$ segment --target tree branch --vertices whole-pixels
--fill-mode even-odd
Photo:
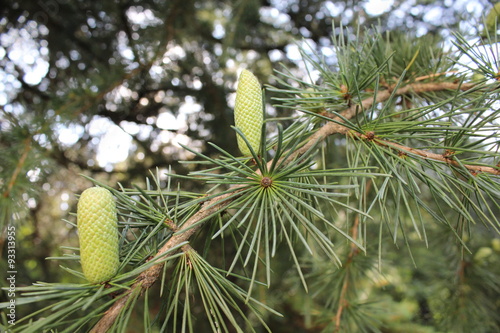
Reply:
[[[19,159],[15,169],[9,181],[6,190],[1,195],[5,198],[9,197],[11,192],[24,165],[29,153],[30,152],[32,148],[31,141],[32,137],[27,137],[24,141],[24,148],[20,158]]]
[[[160,275],[164,264],[160,263],[153,266],[139,275],[136,282],[134,283],[104,315],[91,331],[91,333],[104,333],[112,326],[122,309],[127,303],[129,297],[140,289],[141,295],[149,288],[153,285]],[[201,228],[203,224],[198,222],[225,208],[233,200],[227,198],[235,193],[232,192],[213,199],[205,203],[199,211],[186,221],[182,230],[174,234],[158,252],[155,257],[159,256],[173,248],[179,244],[188,240]]]
[[[393,95],[397,96],[404,95],[411,93],[417,94],[425,92],[449,90],[468,90],[474,87],[474,84],[468,83],[459,83],[441,82],[439,83],[426,83],[410,84],[394,91],[392,90],[385,90],[377,92],[375,99],[372,97],[364,99],[360,104],[355,104],[341,112],[340,113],[341,117],[329,114],[332,119],[336,122],[330,122],[326,124],[314,134],[311,137],[305,145],[301,147],[293,154],[288,158],[287,163],[288,162],[302,155],[319,142],[324,140],[327,137],[333,134],[346,134],[350,131],[348,128],[338,123],[337,122],[342,122],[342,118],[346,119],[350,119],[356,116],[361,111],[368,109],[374,105],[388,100]]]
[[[350,251],[347,258],[346,262],[343,266],[343,269],[346,271],[341,292],[338,303],[338,308],[336,314],[334,318],[335,326],[335,333],[340,332],[341,326],[341,322],[342,314],[345,308],[349,307],[349,301],[347,297],[348,288],[350,287],[350,272],[353,262],[355,258],[360,252],[359,248],[357,247],[355,243],[350,243]],[[355,215],[353,224],[350,230],[351,237],[356,241],[358,237],[358,230],[360,221],[359,214]],[[365,188],[365,198],[371,190],[372,186],[372,180],[369,180]]]
[[[467,90],[473,88],[474,84],[462,83],[454,83],[442,82],[440,83],[428,83],[410,84],[395,91],[387,90],[378,92],[375,98],[371,97],[364,100],[360,104],[354,105],[344,110],[339,114],[345,119],[350,119],[354,117],[361,111],[368,109],[375,104],[388,100],[392,95],[403,95],[411,93],[419,93],[432,91],[455,90]],[[183,242],[187,241],[205,224],[200,222],[212,215],[225,209],[232,201],[236,192],[232,192],[212,199],[204,203],[201,209],[195,214],[183,225],[181,230],[173,235],[167,242],[158,252],[155,256],[159,256]],[[107,331],[112,325],[121,311],[127,303],[128,299],[139,287],[141,295],[147,289],[152,286],[161,274],[163,263],[159,263],[140,274],[136,282],[122,296],[104,315],[91,331],[93,333],[102,333]],[[350,130],[346,127],[334,122],[329,122],[315,132],[305,144],[298,149],[287,159],[287,163],[301,156],[316,144],[332,134],[347,134]],[[336,116],[332,119],[341,122],[341,117]],[[229,196],[233,196],[230,200]]]
[[[500,167],[492,167],[477,165],[462,164],[453,159],[453,154],[448,155],[446,154],[440,154],[428,152],[427,151],[413,148],[402,145],[385,140],[375,138],[377,139],[372,140],[377,144],[384,147],[389,147],[397,150],[400,152],[407,154],[415,155],[424,159],[430,159],[436,161],[442,162],[452,166],[459,167],[464,167],[474,174],[479,173],[489,173],[495,175],[500,175]],[[360,135],[362,136],[366,138],[366,135]]]

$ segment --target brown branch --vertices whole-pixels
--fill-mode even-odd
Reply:
[[[341,326],[341,319],[343,311],[349,304],[346,296],[349,286],[349,267],[353,261],[355,256],[359,254],[359,249],[354,242],[351,242],[350,247],[350,252],[344,266],[346,273],[344,281],[339,298],[338,307],[337,312],[335,318],[335,332],[340,332]],[[350,232],[353,240],[356,240],[358,237],[359,214],[357,214]],[[365,188],[365,197],[367,196],[371,189],[372,182],[373,181],[369,180]]]
[[[24,141],[24,148],[20,158],[12,175],[9,181],[6,190],[1,195],[5,198],[9,197],[13,187],[22,169],[23,168],[28,155],[32,148],[31,141],[31,137],[27,137]]]
[[[205,219],[223,209],[232,201],[229,197],[235,193],[232,192],[206,202],[199,211],[186,221],[181,231],[174,234],[167,242],[157,253],[155,257],[159,256],[170,250],[176,246],[188,240],[200,229],[203,224],[199,222]],[[153,266],[139,275],[137,281],[124,294],[104,315],[91,331],[91,333],[102,333],[107,331],[113,324],[122,309],[127,303],[128,298],[138,289],[141,289],[140,293],[143,294],[147,289],[153,285],[160,275],[163,267],[163,262]]]
[[[375,104],[386,101],[393,95],[398,96],[412,93],[415,94],[419,94],[424,92],[450,90],[468,90],[474,87],[474,84],[468,83],[460,83],[440,82],[438,83],[425,83],[411,84],[398,89],[396,91],[388,90],[378,91],[375,100],[372,97],[364,99],[360,104],[355,104],[341,112],[340,115],[345,119],[350,119],[356,116],[360,112],[369,109]],[[332,134],[347,134],[349,130],[348,128],[338,123],[337,122],[342,122],[342,118],[338,116],[334,115],[330,117],[336,122],[329,122],[311,136],[307,143],[301,147],[293,154],[288,158],[287,162],[292,160],[308,151],[312,147]]]
[[[495,175],[500,175],[500,166],[494,167],[466,164],[462,164],[453,159],[453,154],[446,153],[442,154],[434,153],[406,146],[386,140],[375,137],[373,132],[369,135],[355,132],[350,132],[349,134],[355,137],[373,142],[380,146],[392,148],[403,154],[413,155],[422,158],[441,162],[456,167],[463,167],[470,171],[472,174],[483,173],[487,173]]]
[[[210,216],[225,209],[232,201],[236,192],[232,192],[212,199],[206,202],[197,213],[192,216],[182,227],[182,230],[174,234],[158,252],[155,257],[158,257],[181,243],[189,240],[191,236],[197,232],[204,224],[200,222]],[[369,108],[373,105],[387,100],[393,95],[403,95],[411,92],[418,93],[429,91],[454,90],[467,90],[474,86],[470,84],[457,84],[444,82],[442,83],[432,83],[412,84],[398,89],[394,92],[390,91],[384,91],[378,92],[376,98],[368,98],[362,101],[360,105],[354,105],[340,113],[343,118],[348,119],[355,117],[360,112]],[[136,282],[122,296],[103,316],[90,332],[95,333],[104,333],[112,326],[121,311],[125,306],[130,296],[139,288],[142,295],[146,289],[152,286],[159,277],[163,267],[163,263],[159,263],[145,271],[139,275]],[[348,133],[349,129],[342,125],[334,122],[329,122],[315,132],[311,137],[304,145],[291,154],[285,163],[287,163],[301,156],[316,144],[332,134],[342,134]],[[340,122],[343,120],[339,117],[335,117],[334,120]]]
[[[463,167],[467,169],[473,173],[488,173],[496,175],[500,175],[500,167],[492,167],[476,165],[462,164],[453,159],[453,155],[450,155],[433,153],[422,150],[409,147],[399,144],[390,142],[390,141],[377,139],[373,141],[382,146],[387,146],[395,149],[399,151],[418,156],[424,159],[430,159],[442,162],[452,166],[459,167]]]
[[[350,271],[350,266],[353,261],[355,256],[359,253],[359,249],[351,242],[351,250],[346,261],[344,265],[345,275],[344,280],[339,298],[338,304],[338,308],[335,317],[335,332],[340,332],[341,326],[341,319],[343,311],[350,304],[346,296],[348,289],[350,285],[349,281]],[[351,237],[356,241],[358,231],[357,230],[359,223],[359,215],[356,215],[355,220],[351,229]]]
[[[414,82],[421,81],[428,79],[432,79],[437,77],[449,74],[456,74],[460,72],[456,70],[452,70],[452,71],[437,73],[427,75],[418,77],[414,79]]]

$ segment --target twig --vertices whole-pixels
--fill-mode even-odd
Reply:
[[[413,148],[402,145],[385,140],[378,140],[378,139],[374,141],[380,145],[384,145],[398,150],[402,152],[406,152],[413,155],[416,155],[424,159],[431,159],[436,161],[440,161],[453,166],[458,167],[463,167],[467,169],[473,173],[488,173],[496,175],[500,175],[500,167],[492,167],[476,165],[462,164],[453,159],[453,155],[449,156],[445,154],[430,153],[426,151]]]
[[[427,159],[445,163],[446,164],[456,167],[462,167],[468,169],[472,174],[483,173],[487,173],[495,175],[500,175],[500,167],[493,167],[477,165],[466,164],[462,164],[457,161],[453,159],[453,154],[448,154],[446,153],[442,154],[434,153],[423,150],[410,147],[406,146],[386,140],[375,137],[370,138],[367,134],[357,133],[351,132],[350,134],[361,139],[368,140],[375,143],[380,146],[392,148],[402,153],[417,156],[423,159]]]
[[[345,275],[338,303],[338,308],[335,317],[335,332],[340,332],[341,326],[341,319],[343,311],[349,304],[346,296],[350,283],[349,284],[350,270],[350,266],[353,262],[354,258],[358,253],[359,249],[355,247],[354,243],[351,243],[351,250],[344,265]],[[355,241],[357,237],[357,230],[359,222],[359,215],[356,215],[355,220],[351,229],[351,236]]]
[[[117,300],[106,312],[99,322],[93,327],[90,333],[106,332],[113,324],[120,313],[121,309],[127,304],[129,298],[138,291],[141,295],[155,283],[162,270],[164,263],[159,263],[139,275],[137,281],[125,292]],[[200,226],[189,229],[187,226],[191,226],[198,221],[208,216],[204,214],[202,209],[197,214],[193,215],[186,223],[184,228],[188,230],[179,234],[174,234],[170,240],[158,251],[156,257],[169,250],[175,246],[187,240],[198,230]],[[174,231],[178,231],[178,227],[172,220],[168,219],[164,223]],[[181,248],[185,252],[192,247],[188,244]]]
[[[393,95],[402,95],[410,93],[420,93],[430,91],[455,90],[467,90],[475,86],[472,84],[465,84],[443,82],[439,83],[429,83],[411,84],[393,91],[386,90],[378,92],[376,98],[371,97],[364,100],[360,104],[354,105],[339,114],[345,119],[350,119],[373,105],[387,100]],[[204,223],[199,222],[218,212],[226,208],[234,198],[235,192],[211,199],[206,202],[199,211],[195,214],[183,225],[181,230],[174,235],[158,252],[155,256],[159,256],[181,243],[186,241],[202,227]],[[127,303],[128,298],[135,292],[137,288],[141,288],[141,295],[147,289],[152,286],[161,274],[163,263],[159,263],[140,274],[136,282],[124,294],[103,316],[90,332],[95,333],[104,333],[111,327],[122,309]],[[308,142],[291,154],[285,163],[287,163],[301,156],[316,144],[322,141],[327,137],[334,134],[344,134],[348,133],[349,129],[342,125],[334,122],[329,122],[313,134]],[[340,123],[343,120],[339,117],[332,118]],[[232,195],[232,200],[228,197]]]
[[[452,71],[437,73],[427,75],[418,77],[414,79],[414,82],[421,81],[428,79],[432,79],[443,75],[452,74],[456,74],[460,72],[456,70],[452,70]]]
[[[343,311],[349,304],[346,296],[349,285],[349,273],[350,265],[354,259],[355,256],[359,254],[359,249],[354,242],[351,242],[350,247],[350,252],[344,266],[346,273],[341,291],[339,298],[337,312],[335,318],[335,332],[340,332],[341,326],[341,319]],[[356,240],[358,236],[359,215],[358,213],[355,217],[353,225],[351,228],[351,235],[352,239]],[[369,193],[371,189],[372,182],[373,181],[369,180],[365,188],[365,197]]]
[[[128,298],[138,290],[135,289],[140,289],[141,295],[149,288],[153,285],[160,275],[163,267],[163,262],[153,266],[139,275],[137,281],[120,297],[118,301],[113,304],[91,331],[91,333],[104,333],[111,327],[123,308],[127,303]],[[229,193],[206,202],[199,211],[186,221],[182,230],[174,234],[158,252],[155,257],[159,256],[181,243],[186,241],[201,228],[203,224],[198,222],[221,210],[227,206],[232,200],[227,198],[235,193]]]
[[[375,104],[386,101],[393,95],[397,96],[404,95],[411,93],[417,94],[425,92],[448,90],[468,90],[474,87],[476,85],[469,83],[459,83],[441,82],[439,83],[423,83],[413,84],[400,88],[395,91],[385,90],[377,92],[375,99],[372,97],[364,99],[360,104],[355,104],[341,112],[340,115],[345,119],[350,119],[357,115],[358,113],[370,108]],[[329,136],[335,134],[347,134],[349,130],[348,128],[338,123],[338,122],[342,122],[342,118],[333,114],[331,117],[333,121],[326,124],[314,134],[311,137],[305,145],[301,147],[287,159],[287,163],[308,151],[312,147]]]
[[[24,148],[20,158],[12,175],[10,179],[6,189],[2,194],[3,197],[6,198],[10,196],[10,193],[24,165],[26,160],[29,153],[32,148],[31,141],[32,137],[27,137],[24,141]]]

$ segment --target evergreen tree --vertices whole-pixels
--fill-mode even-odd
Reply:
[[[110,191],[116,200],[120,262],[115,276],[101,283],[87,283],[80,267],[80,245],[62,247],[63,256],[40,251],[62,267],[42,282],[27,278],[26,286],[16,285],[16,319],[11,332],[122,332],[263,331],[284,332],[495,332],[499,330],[500,176],[497,37],[490,27],[482,38],[456,33],[450,37],[438,29],[426,35],[392,32],[381,28],[357,29],[333,24],[330,44],[321,45],[320,29],[311,29],[311,40],[300,47],[305,76],[292,61],[279,65],[261,58],[249,69],[263,79],[272,68],[274,75],[265,83],[264,123],[248,128],[255,103],[239,104],[249,108],[234,128],[225,96],[234,88],[223,82],[235,72],[216,70],[233,57],[244,54],[243,63],[253,57],[247,47],[278,50],[289,42],[271,22],[262,29],[259,2],[249,1],[232,8],[232,15],[240,24],[224,23],[225,39],[213,41],[216,22],[225,18],[214,2],[188,2],[142,6],[131,4],[110,8],[105,3],[91,4],[80,19],[87,22],[90,39],[78,35],[85,31],[75,22],[54,19],[72,6],[65,3],[47,15],[47,39],[59,45],[61,55],[49,58],[53,71],[35,87],[20,78],[23,89],[4,108],[2,122],[2,186],[1,207],[5,249],[9,227],[17,224],[20,238],[27,207],[42,208],[36,183],[44,184],[58,164],[68,166],[70,179],[79,170],[93,171],[68,188],[78,189],[93,184]],[[206,135],[202,126],[192,126],[182,132],[191,139],[177,149],[155,138],[163,133],[159,125],[143,139],[144,131],[129,129],[142,156],[121,167],[100,166],[88,148],[94,146],[91,127],[97,116],[106,118],[126,129],[129,121],[143,130],[162,113],[181,114],[182,96],[192,96],[204,106],[195,119],[206,118],[215,130]],[[57,136],[61,126],[69,128],[86,123],[85,133],[67,149]],[[317,20],[326,3],[301,4],[287,12],[296,24],[302,20],[292,13],[311,11]],[[261,91],[253,85],[238,90],[239,97],[254,99]],[[55,33],[60,22],[74,38],[57,40]],[[3,326],[9,326],[9,301],[1,303]],[[168,68],[169,80],[155,80],[155,73]],[[66,222],[74,235],[78,229],[73,216]],[[101,55],[103,50],[115,51],[114,62]],[[112,216],[101,225],[113,233]],[[34,223],[33,240],[44,239]],[[8,17],[23,17],[13,5]],[[120,37],[127,40],[129,48],[120,50]],[[111,216],[109,201],[99,209]],[[130,21],[141,13],[144,21]],[[242,28],[256,26],[252,33]]]

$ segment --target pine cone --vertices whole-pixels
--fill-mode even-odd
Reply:
[[[240,129],[250,144],[255,153],[258,153],[261,140],[261,135],[263,119],[262,90],[257,78],[248,70],[243,70],[240,76],[237,89],[234,113],[235,121],[235,126]],[[252,156],[249,148],[241,136],[238,135],[237,140],[239,149],[244,156]]]
[[[117,272],[119,264],[119,241],[117,225],[117,217],[115,201],[110,191],[106,189],[97,187],[92,187],[83,192],[78,203],[77,212],[77,220],[80,245],[80,255],[83,272],[87,280],[91,283],[97,283],[109,281]]]

